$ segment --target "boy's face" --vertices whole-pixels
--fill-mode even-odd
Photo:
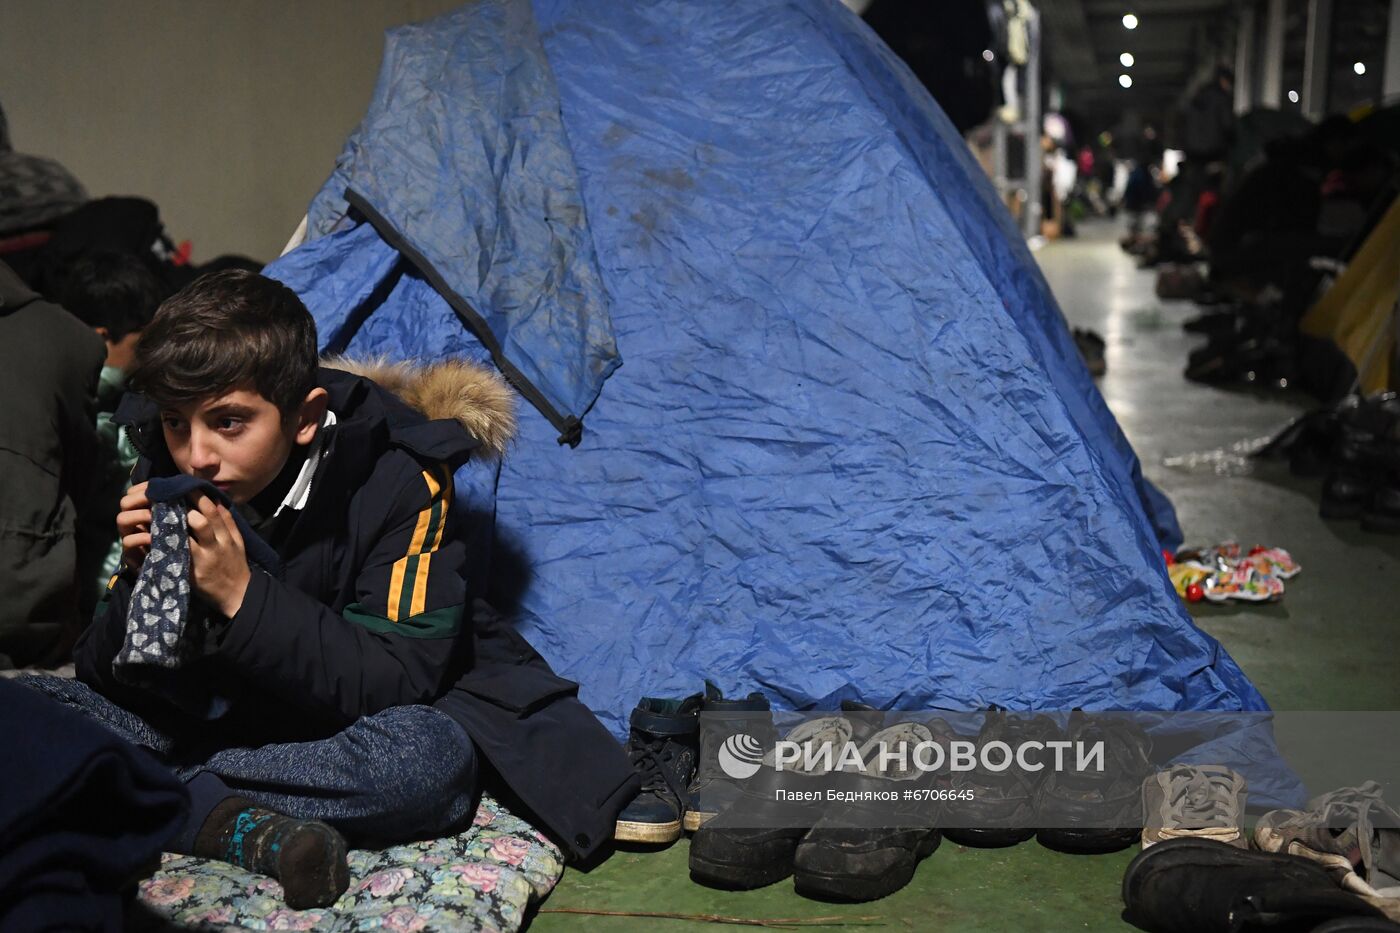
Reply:
[[[161,411],[161,420],[166,444],[179,471],[207,480],[222,490],[236,504],[246,503],[269,485],[285,465],[294,445],[312,442],[326,408],[326,390],[314,388],[296,412],[286,418],[276,406],[251,387],[244,387]]]

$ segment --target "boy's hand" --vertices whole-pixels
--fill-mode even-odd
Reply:
[[[251,576],[247,561],[244,542],[234,520],[226,507],[215,503],[208,495],[199,494],[187,516],[192,567],[193,587],[201,597],[226,618],[232,618],[241,607]]]
[[[151,545],[150,526],[152,520],[151,505],[145,494],[147,483],[143,482],[129,488],[120,502],[116,524],[123,551],[122,559],[124,564],[134,570],[140,568]]]

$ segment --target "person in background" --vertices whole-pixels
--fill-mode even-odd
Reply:
[[[0,595],[0,668],[55,667],[66,662],[81,628],[76,595],[76,527],[90,503],[88,478],[97,447],[95,424],[95,393],[104,354],[101,340],[77,318],[31,291],[8,266],[0,262],[0,394],[6,402],[0,409]]]
[[[1200,199],[1220,173],[1234,139],[1235,123],[1233,96],[1233,69],[1220,65],[1212,79],[1192,95],[1184,117],[1181,147],[1186,157],[1171,185],[1172,198],[1162,214],[1159,225],[1159,246],[1162,257],[1169,260],[1188,260],[1197,255],[1183,234],[1189,232],[1196,218]]]
[[[93,466],[91,507],[85,510],[78,536],[79,611],[84,619],[90,617],[110,578],[119,570],[121,548],[115,525],[119,504],[139,455],[122,428],[113,422],[113,415],[125,391],[127,373],[134,362],[137,342],[165,295],[162,285],[148,262],[131,254],[101,250],[79,256],[64,269],[58,288],[59,304],[97,333],[106,344],[106,358],[98,381],[96,426],[100,450]]]

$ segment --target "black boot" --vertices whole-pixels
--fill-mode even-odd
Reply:
[[[1017,844],[1035,835],[1035,809],[1038,793],[1045,771],[1030,772],[1014,767],[999,771],[988,769],[979,761],[972,770],[956,772],[953,777],[953,800],[945,810],[943,835],[960,845],[985,848],[998,848]],[[1024,742],[1060,740],[1064,736],[1052,718],[1042,715],[1025,718],[1011,716],[1004,710],[997,708],[987,712],[975,742],[977,748],[984,748],[992,741],[1002,741],[1014,750]]]
[[[1103,741],[1105,750],[1101,768],[1078,770],[1068,766],[1061,770],[1050,770],[1040,787],[1037,800],[1038,841],[1050,849],[1077,854],[1105,853],[1121,850],[1138,841],[1143,828],[1142,785],[1152,770],[1148,757],[1151,741],[1142,729],[1127,718],[1076,711],[1071,714],[1067,739],[1087,747]]]
[[[939,774],[920,769],[917,748],[921,743],[946,743],[954,732],[942,719],[926,723],[907,721],[889,726],[870,738],[863,747],[865,770],[838,777],[840,798],[847,803],[827,806],[825,814],[799,843],[794,856],[795,891],[802,896],[823,900],[862,902],[889,896],[909,883],[919,862],[937,849],[942,837],[937,827],[941,804]]]
[[[824,792],[834,784],[826,771],[806,771],[801,763],[778,771],[772,759],[767,759],[755,774],[742,782],[739,799],[700,827],[691,840],[689,863],[692,880],[715,888],[747,890],[772,884],[791,875],[797,846],[822,816],[827,806]],[[873,731],[867,723],[834,716],[804,722],[783,737],[815,752],[829,745],[835,757],[852,741],[858,742]]]
[[[627,751],[635,769],[643,776],[643,784],[636,798],[623,809],[616,822],[614,837],[617,841],[662,844],[673,842],[681,836],[686,789],[694,775],[698,753],[698,715],[702,698],[697,694],[680,700],[644,698],[631,714]]]
[[[1390,534],[1400,533],[1400,476],[1391,476],[1385,482],[1374,489],[1368,505],[1361,518],[1361,526],[1363,530],[1379,533]]]
[[[194,841],[194,855],[221,860],[249,870],[276,878],[282,885],[286,904],[295,910],[332,906],[348,888],[349,878],[346,842],[335,829],[320,821],[295,819],[256,805],[243,797],[230,797],[218,804],[205,820]]]
[[[1335,440],[1331,458],[1332,465],[1324,483],[1319,511],[1321,516],[1328,519],[1354,519],[1373,507],[1377,491],[1386,485],[1389,447],[1388,438],[1397,423],[1396,399],[1390,394],[1360,400],[1356,405],[1340,409],[1337,414]]]
[[[1368,401],[1375,407],[1377,421],[1372,458],[1376,466],[1379,477],[1370,502],[1361,519],[1361,527],[1368,531],[1393,534],[1400,533],[1400,400],[1391,392]]]
[[[1197,839],[1171,839],[1155,845],[1139,854],[1130,864],[1123,878],[1122,895],[1126,907],[1125,919],[1150,933],[1231,933],[1266,928],[1271,931],[1307,931],[1332,918],[1352,916],[1380,918],[1381,912],[1358,896],[1341,890],[1324,867],[1300,857],[1245,850],[1213,841]]]
[[[707,682],[701,709],[699,748],[699,762],[694,781],[690,784],[683,829],[693,832],[708,820],[734,803],[741,792],[735,778],[727,774],[721,764],[721,753],[727,742],[730,748],[724,752],[729,762],[758,761],[771,749],[775,738],[769,701],[762,694],[754,692],[744,699],[726,700],[718,688]]]

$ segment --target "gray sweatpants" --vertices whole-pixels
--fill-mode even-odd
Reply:
[[[173,849],[191,853],[195,836],[214,805],[235,794],[288,816],[325,821],[340,830],[352,845],[386,845],[444,835],[455,830],[473,814],[478,766],[470,738],[448,715],[427,706],[402,706],[364,717],[337,735],[321,740],[218,750],[197,764],[171,765],[192,793],[191,821]],[[44,675],[25,675],[15,681],[39,691],[88,717],[120,736],[170,760],[177,740],[78,681]]]

